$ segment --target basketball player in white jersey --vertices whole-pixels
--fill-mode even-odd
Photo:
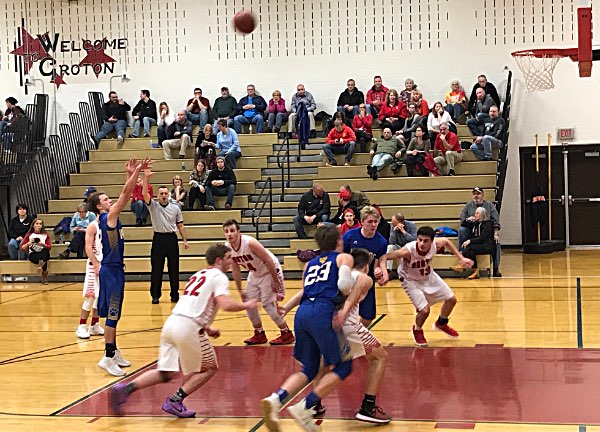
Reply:
[[[98,278],[102,256],[102,248],[101,235],[97,220],[93,220],[86,229],[85,250],[88,257],[86,264],[86,272],[83,287],[83,296],[85,299],[83,303],[80,318],[80,323],[76,331],[77,338],[88,339],[92,336],[97,335],[104,335],[104,331],[99,322],[99,317],[97,309],[99,290],[99,282]],[[87,324],[87,319],[92,311],[91,325],[88,331]]]
[[[352,360],[365,356],[369,363],[365,395],[360,410],[356,413],[355,418],[362,421],[378,424],[386,424],[391,421],[391,417],[375,404],[378,390],[383,377],[388,356],[385,350],[375,336],[362,324],[359,314],[359,303],[364,299],[374,282],[368,274],[373,255],[364,248],[356,248],[350,252],[355,262],[351,273],[352,283],[352,288],[342,307],[337,313],[333,323],[335,328],[341,328],[349,344]],[[284,315],[299,304],[302,292],[294,296],[283,306],[278,309]],[[325,413],[325,409],[320,403],[315,409],[316,413],[315,417],[322,417]],[[325,371],[322,367],[314,383],[316,384]]]
[[[232,275],[242,299],[255,299],[262,303],[263,308],[279,328],[281,332],[280,336],[270,341],[270,345],[294,344],[295,338],[284,319],[277,311],[277,302],[283,299],[285,295],[283,273],[278,259],[253,237],[241,234],[237,221],[230,219],[223,223],[224,234],[227,241],[226,245],[232,249]],[[254,335],[243,342],[249,345],[262,344],[266,343],[267,339],[258,310],[253,309],[246,312],[254,328]],[[245,293],[242,288],[240,267],[244,268],[249,272]]]
[[[231,249],[220,242],[209,247],[205,256],[209,267],[194,274],[190,279],[179,301],[173,309],[171,314],[163,326],[160,339],[159,357],[156,369],[148,371],[129,383],[119,383],[112,388],[109,397],[113,411],[118,413],[130,394],[138,390],[171,380],[181,370],[184,376],[183,385],[171,396],[166,398],[162,406],[162,410],[181,418],[195,417],[195,411],[187,409],[183,403],[185,397],[197,390],[213,377],[218,367],[216,355],[208,337],[218,338],[221,330],[211,327],[218,308],[231,312],[253,309],[258,305],[255,299],[241,303],[234,301],[229,294],[229,280],[225,274],[231,267]]]
[[[446,248],[459,259],[462,268],[469,268],[473,265],[473,261],[464,257],[449,239],[441,237],[435,238],[435,231],[430,227],[421,227],[417,232],[417,240],[407,244],[399,250],[388,253],[380,259],[380,267],[383,272],[387,272],[386,264],[388,259],[402,260],[398,270],[399,277],[404,289],[418,312],[412,330],[413,337],[416,345],[424,347],[428,345],[422,328],[430,313],[430,306],[439,302],[444,302],[437,320],[432,327],[443,332],[450,337],[458,337],[459,333],[448,325],[449,317],[457,302],[456,298],[450,288],[432,268],[432,261],[437,251]]]

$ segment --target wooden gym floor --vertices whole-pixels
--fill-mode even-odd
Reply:
[[[473,430],[480,431],[600,431],[600,412],[597,408],[597,392],[600,382],[600,306],[600,250],[572,250],[543,257],[507,251],[502,258],[503,279],[446,279],[460,301],[450,321],[462,335],[454,341],[428,329],[440,308],[435,306],[425,331],[431,347],[414,349],[409,331],[415,312],[397,281],[377,289],[378,321],[372,331],[388,349],[390,358],[377,403],[395,418],[391,424],[376,430],[389,431]],[[95,366],[102,355],[103,339],[95,337],[86,342],[75,337],[81,303],[81,283],[25,284],[0,284],[0,402],[0,432],[43,430],[70,431],[169,431],[174,430],[237,431],[256,430],[260,412],[257,401],[272,391],[295,366],[290,357],[290,347],[243,347],[243,341],[251,332],[251,326],[245,315],[220,312],[214,325],[222,329],[222,338],[215,340],[221,369],[206,387],[186,400],[189,407],[199,411],[195,419],[176,419],[159,411],[163,399],[179,387],[176,381],[134,394],[122,417],[110,417],[106,402],[107,387],[118,381]],[[147,282],[127,283],[124,313],[119,329],[118,345],[132,365],[125,379],[154,365],[161,326],[171,311],[166,284],[161,305],[151,305]],[[362,398],[366,366],[364,361],[357,361],[353,375],[336,393],[323,400],[329,412],[322,424],[323,431],[364,431],[373,427],[351,419]],[[581,277],[582,307],[582,349],[578,349],[576,278]],[[263,312],[263,321],[269,338],[277,336],[274,325]],[[287,281],[288,296],[296,292],[300,281]],[[299,431],[290,419],[284,418],[284,430]]]

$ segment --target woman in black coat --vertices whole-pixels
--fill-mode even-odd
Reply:
[[[477,207],[475,214],[475,220],[471,222],[466,220],[461,225],[472,230],[471,237],[463,243],[463,256],[474,261],[473,267],[474,271],[467,279],[474,279],[479,278],[479,270],[477,267],[477,255],[486,254],[490,254],[495,251],[494,229],[492,223],[486,210],[482,207]],[[451,269],[460,272],[464,270],[461,266],[456,266]]]

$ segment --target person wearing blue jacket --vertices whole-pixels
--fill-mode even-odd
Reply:
[[[267,107],[267,103],[263,97],[255,94],[255,89],[254,85],[250,84],[247,87],[247,96],[240,99],[237,105],[237,110],[238,114],[234,118],[234,129],[238,134],[242,132],[242,124],[255,124],[256,128],[256,133],[262,133],[264,130],[263,115]]]

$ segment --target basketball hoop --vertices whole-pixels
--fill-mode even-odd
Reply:
[[[571,57],[575,62],[577,55],[577,49],[539,49],[537,50],[528,50],[516,51],[511,54],[515,60],[525,79],[526,89],[528,93],[539,91],[554,89],[553,72],[559,60],[564,57]]]

